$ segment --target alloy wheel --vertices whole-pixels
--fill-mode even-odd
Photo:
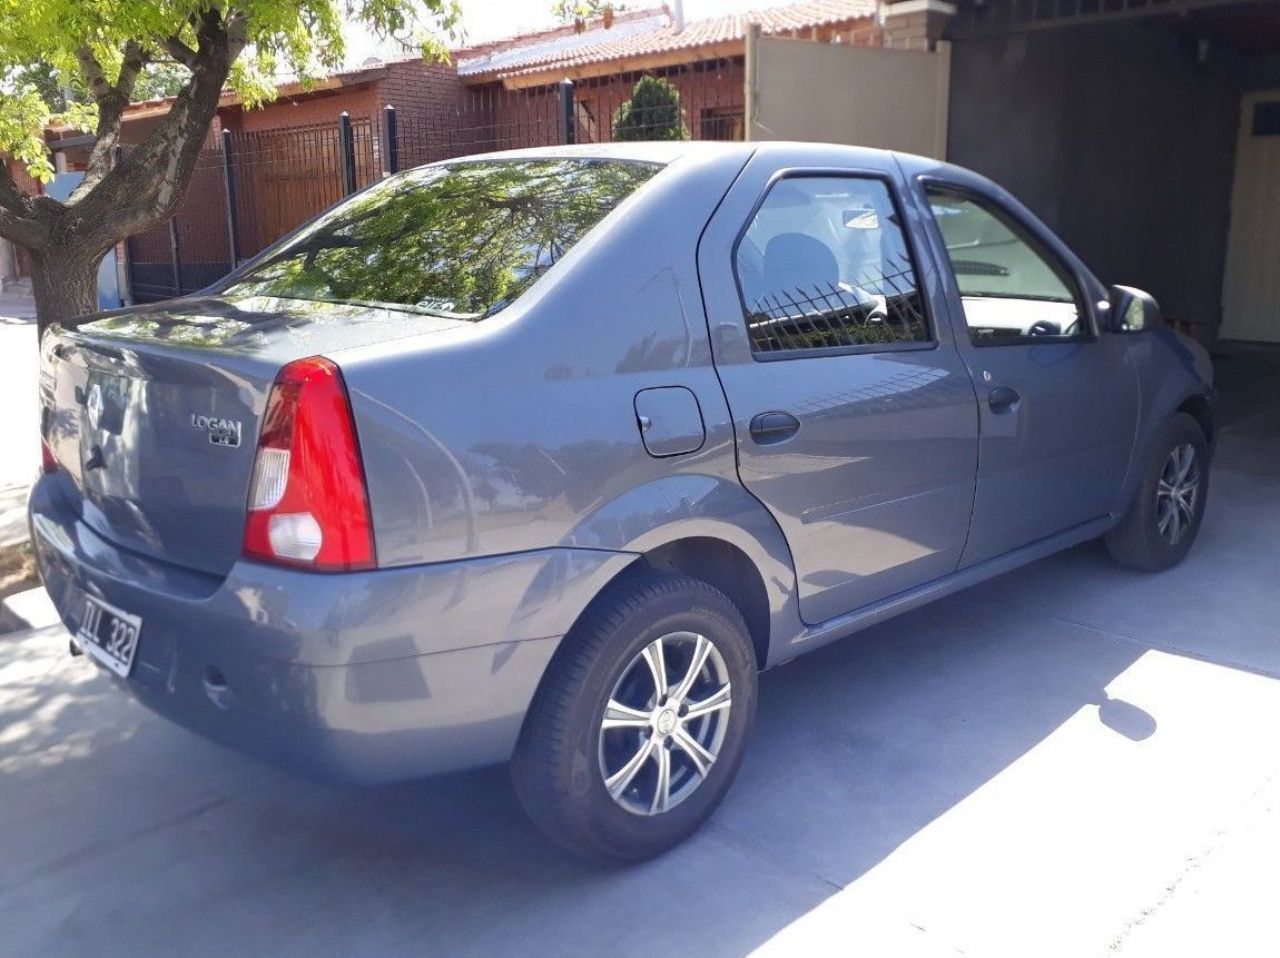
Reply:
[[[731,685],[725,661],[713,643],[703,635],[682,631],[667,634],[646,645],[626,666],[614,686],[601,717],[599,737],[599,768],[607,791],[616,803],[633,814],[654,815],[666,812],[688,798],[706,778],[715,762],[726,734],[731,706]]]
[[[1189,443],[1183,443],[1172,448],[1162,471],[1157,487],[1157,508],[1156,517],[1158,530],[1162,538],[1170,545],[1177,545],[1193,525],[1200,494],[1201,476],[1199,461],[1195,447]]]

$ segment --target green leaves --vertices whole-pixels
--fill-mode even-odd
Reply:
[[[96,104],[116,90],[131,42],[142,51],[145,65],[131,94],[134,100],[175,94],[188,83],[201,41],[196,29],[213,12],[230,39],[227,47],[235,62],[229,83],[250,107],[274,96],[272,77],[284,71],[305,79],[320,77],[341,66],[345,53],[344,29],[349,22],[362,22],[383,38],[392,36],[422,47],[426,54],[442,56],[446,40],[459,34],[458,0],[0,0],[0,151],[21,159],[38,178],[46,179],[53,174],[41,133],[46,124],[59,121],[87,130],[97,127],[96,116],[87,115],[85,104]],[[65,103],[62,87],[72,90],[71,103]]]
[[[555,0],[552,5],[552,12],[559,19],[566,22],[590,19],[604,14],[608,12],[620,12],[626,9],[625,5],[621,3],[615,3],[610,0]]]
[[[42,137],[32,135],[32,130],[40,130],[54,120],[55,116],[39,90],[34,84],[25,84],[16,90],[0,95],[0,153],[7,153],[26,165],[30,174],[43,183],[52,179],[54,170]],[[84,113],[79,104],[73,104],[74,110],[68,112],[65,122],[81,129],[90,129],[93,117]]]

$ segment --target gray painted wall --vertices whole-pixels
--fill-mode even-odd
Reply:
[[[1248,91],[1280,88],[1280,54],[1262,57],[1257,57],[1245,62],[1241,71],[1242,79],[1242,86]]]
[[[1221,312],[1221,292],[1240,93],[1259,65],[1241,63],[1221,48],[1211,48],[1206,64],[1197,65],[1194,46],[1164,27],[1133,21],[956,40],[954,44],[949,159],[999,180],[1058,231],[1105,282],[1139,286],[1155,294],[1170,317],[1218,324]]]

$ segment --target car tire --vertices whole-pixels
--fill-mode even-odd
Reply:
[[[528,711],[511,767],[518,799],[534,822],[554,840],[583,857],[614,862],[641,861],[666,851],[694,833],[713,812],[736,777],[756,708],[757,668],[752,644],[742,614],[722,592],[697,578],[645,570],[626,574],[597,598],[558,649]],[[658,800],[665,764],[666,802]],[[665,676],[666,694],[658,687],[658,665]],[[690,668],[696,659],[702,663],[695,676]]]
[[[1203,516],[1209,485],[1209,446],[1203,431],[1195,419],[1179,412],[1167,422],[1150,448],[1134,498],[1122,519],[1104,538],[1112,558],[1121,564],[1134,569],[1152,572],[1165,570],[1181,562],[1197,537]]]

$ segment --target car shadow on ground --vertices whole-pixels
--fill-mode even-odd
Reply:
[[[1253,470],[1251,433],[1214,479],[1205,533],[1185,565],[1155,577],[1120,571],[1096,542],[1070,550],[807,655],[762,677],[757,728],[738,781],[712,822],[689,842],[655,861],[622,870],[587,864],[565,856],[526,822],[502,768],[377,789],[338,788],[289,777],[202,741],[143,712],[89,664],[65,656],[65,632],[50,628],[16,643],[0,639],[0,921],[14,954],[182,954],[359,955],[746,955],[862,877],[960,803],[1016,765],[1068,722],[1090,721],[1118,743],[1160,741],[1163,712],[1125,699],[1118,678],[1154,648],[1270,676],[1280,675],[1280,626],[1275,613],[1274,541],[1280,526],[1280,485],[1265,462]],[[1228,452],[1241,429],[1265,429],[1251,414],[1223,438]]]
[[[9,867],[0,870],[5,925],[29,930],[32,953],[150,953],[181,936],[186,954],[214,953],[230,927],[250,953],[387,954],[429,941],[431,954],[635,954],[674,949],[697,955],[744,955],[892,852],[896,847],[1035,746],[1076,711],[1091,705],[1118,710],[1127,735],[1148,735],[1158,719],[1107,697],[1106,685],[1145,652],[1144,647],[968,594],[936,604],[795,661],[763,676],[757,730],[739,780],[712,823],[685,845],[658,860],[624,870],[591,865],[566,857],[523,818],[503,768],[377,789],[339,788],[292,778],[233,755],[120,702],[118,690],[80,661],[59,665],[60,695],[47,695],[48,675],[9,680],[0,718],[20,759],[1,765],[11,808],[31,804],[26,824],[44,837],[15,838],[12,811],[4,815]],[[114,876],[129,876],[128,902],[94,893]],[[662,922],[642,919],[660,897]]]

